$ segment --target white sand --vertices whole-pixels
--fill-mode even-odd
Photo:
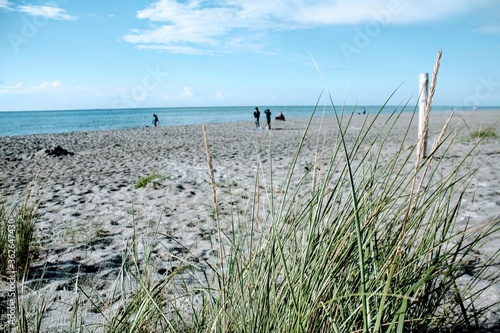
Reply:
[[[157,247],[156,257],[160,258],[158,269],[160,273],[173,269],[179,263],[172,259],[171,254],[183,256],[200,263],[214,254],[213,244],[217,238],[216,227],[211,216],[214,210],[202,130],[202,126],[180,126],[137,129],[12,137],[0,137],[0,193],[9,200],[15,201],[32,181],[36,182],[44,191],[37,228],[37,236],[42,244],[41,253],[32,265],[30,292],[47,293],[51,301],[48,312],[53,328],[67,326],[70,305],[74,299],[74,284],[71,280],[76,274],[104,298],[119,271],[124,250],[135,231],[140,238],[159,224],[162,245]],[[262,170],[258,179],[263,191],[270,184],[269,163],[272,158],[274,191],[278,194],[307,123],[307,119],[291,120],[273,125],[273,130],[255,130],[253,122],[243,123],[213,124],[207,127],[222,214],[227,217],[232,207],[244,211],[253,196],[257,171]],[[458,227],[463,227],[469,218],[472,224],[497,220],[500,212],[500,138],[484,140],[474,153],[474,165],[481,166],[464,198]],[[466,138],[474,130],[490,127],[500,120],[500,112],[456,113],[451,127],[459,126],[458,140],[453,149],[439,156],[445,165],[455,157],[459,158],[477,142]],[[319,121],[315,120],[298,160],[297,176],[313,165],[318,144]],[[336,140],[337,133],[332,117],[324,122],[319,146],[328,146]],[[430,145],[450,114],[440,113],[431,116]],[[499,233],[491,236],[478,257],[487,258],[499,249]],[[399,146],[403,128],[409,123],[410,115],[403,115],[397,128],[392,132],[391,146]],[[144,188],[134,189],[139,177],[154,173],[162,176]],[[352,138],[369,116],[356,115],[349,127]],[[75,154],[58,157],[50,156],[44,151],[59,146]],[[495,285],[496,294],[492,295],[492,302],[500,302],[500,285]],[[417,130],[414,122],[408,144],[416,140]],[[374,124],[377,129],[388,116],[384,116]],[[266,213],[265,203],[261,203],[262,220]],[[496,123],[496,133],[500,136],[500,124]],[[43,279],[38,279],[43,272]]]

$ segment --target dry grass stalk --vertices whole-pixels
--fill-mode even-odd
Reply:
[[[428,122],[432,105],[432,102],[435,91],[440,64],[442,54],[442,50],[439,50],[437,55],[433,72],[430,90],[427,102],[425,114],[426,114],[426,125]]]
[[[207,132],[205,126],[203,126],[204,139],[206,152],[208,169],[209,173],[214,206],[216,219],[218,220],[218,206],[217,199],[216,186],[211,154],[210,149]]]
[[[437,139],[430,154],[426,164],[426,167],[422,176],[417,192],[419,192],[422,188],[424,180],[428,170],[429,170],[431,162],[433,158],[434,154],[441,143],[448,127],[451,120],[454,114],[454,112],[452,112],[446,122]]]
[[[259,171],[257,171],[257,176],[256,174],[257,180],[256,179],[257,187],[257,201],[256,218],[255,217],[256,224],[257,229],[259,225],[259,220],[260,202],[260,180]]]
[[[431,86],[429,95],[426,106],[424,117],[424,122],[422,130],[418,144],[418,152],[415,165],[415,173],[418,173],[419,167],[423,156],[427,132],[428,125],[430,116],[430,112],[432,105],[432,101],[435,91],[442,53],[442,50],[438,50],[433,72]],[[415,192],[417,177],[414,177],[409,197],[409,201],[408,208],[406,212],[405,217],[403,221],[403,226],[400,238],[402,240],[406,230],[406,224],[411,213],[413,209],[414,205],[413,199]],[[422,184],[420,183],[419,190]],[[398,248],[398,253],[400,250]]]
[[[446,122],[443,128],[434,145],[430,155],[431,156],[433,155],[443,140],[444,134],[445,134],[450,122],[454,115],[454,112],[452,112]]]
[[[209,173],[213,198],[213,202],[215,211],[215,218],[217,223],[219,252],[220,266],[221,292],[222,300],[223,304],[226,304],[226,290],[224,273],[224,254],[222,242],[222,236],[219,215],[219,209],[217,200],[216,185],[212,160],[206,127],[203,126],[204,139]],[[226,331],[226,322],[227,324],[226,316],[226,312],[222,311],[223,332]],[[224,309],[225,305],[221,308]]]
[[[425,149],[427,134],[428,125],[430,117],[430,113],[432,106],[432,102],[435,91],[440,64],[442,54],[442,50],[439,50],[436,58],[435,65],[433,71],[431,85],[424,114],[424,121],[422,129],[422,133],[420,133],[420,139],[418,145],[418,152],[419,152],[416,164],[417,169],[420,163],[422,158],[426,157],[425,154],[426,149]]]

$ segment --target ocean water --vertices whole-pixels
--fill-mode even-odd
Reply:
[[[160,121],[159,126],[173,126],[203,124],[242,121],[247,121],[252,125],[254,107],[240,107],[204,107],[113,109],[82,110],[46,111],[0,112],[0,136],[11,136],[70,132],[137,128],[147,126],[152,126],[152,114],[156,113]],[[313,114],[314,106],[284,106],[258,107],[261,112],[261,122],[265,122],[264,110],[269,108],[273,118],[282,112],[289,121],[295,118],[307,118]],[[346,114],[362,112],[364,107],[368,113],[378,112],[381,106],[347,106],[343,108]],[[315,116],[321,116],[324,109],[328,115],[332,115],[331,107],[316,107]],[[451,111],[453,107],[434,107],[433,111]],[[399,107],[386,107],[382,112],[392,112]],[[415,107],[407,107],[404,112],[413,112]],[[337,108],[338,113],[342,108]]]

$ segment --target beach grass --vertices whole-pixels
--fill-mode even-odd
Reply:
[[[41,197],[41,193],[32,187],[29,187],[20,199],[14,203],[7,203],[4,199],[0,197],[0,274],[6,275],[8,271],[15,272],[20,277],[29,270],[30,264],[38,249],[34,238],[35,234],[35,225],[38,215],[38,207]]]
[[[157,173],[152,173],[146,176],[142,176],[140,177],[135,185],[135,189],[144,188],[155,180],[161,178],[161,177],[162,176]]]
[[[417,160],[417,143],[410,140],[410,124],[395,145],[390,133],[398,123],[402,111],[392,113],[380,129],[373,126],[382,112],[367,117],[361,129],[350,128],[353,115],[346,115],[332,106],[336,119],[336,141],[327,143],[318,133],[316,157],[305,170],[298,168],[302,146],[300,142],[286,179],[279,185],[280,191],[275,191],[272,157],[259,168],[249,209],[243,213],[236,209],[228,215],[219,214],[218,207],[223,198],[212,183],[214,207],[213,222],[218,231],[218,242],[213,244],[215,255],[202,264],[188,260],[189,248],[184,256],[173,254],[166,248],[158,251],[163,235],[160,220],[140,237],[136,232],[127,240],[119,274],[108,299],[97,302],[95,292],[75,280],[75,296],[72,319],[68,326],[69,332],[406,332],[478,331],[481,327],[481,316],[489,309],[474,301],[488,289],[478,281],[498,258],[498,253],[485,262],[478,263],[471,259],[487,236],[498,231],[498,222],[462,229],[455,228],[462,196],[477,171],[468,160],[473,159],[474,149],[466,153],[445,173],[441,167],[442,160],[432,157],[446,154],[456,140],[453,130],[443,132],[427,158]],[[47,302],[41,298],[34,312],[28,315],[25,309],[19,332],[40,331]],[[158,279],[158,264],[154,254],[160,251],[181,263]],[[101,315],[102,322],[89,325],[83,320],[90,307]],[[213,168],[208,136],[205,131],[208,168]],[[24,221],[34,221],[36,210],[25,208]],[[224,217],[231,227],[225,233],[219,225]],[[461,278],[471,272],[475,272],[465,284]],[[29,307],[19,298],[20,310]],[[270,174],[265,183],[260,180]]]
[[[426,158],[419,155],[420,142],[412,140],[410,123],[405,124],[402,137],[393,138],[392,133],[400,125],[401,113],[417,109],[407,105],[387,115],[379,127],[385,105],[376,113],[367,116],[360,127],[350,127],[354,114],[346,114],[332,103],[322,111],[333,118],[335,126],[324,129],[337,135],[332,142],[317,132],[315,158],[305,169],[298,166],[312,117],[307,125],[284,180],[273,179],[273,160],[278,153],[269,148],[269,158],[257,170],[247,210],[232,209],[232,187],[229,179],[226,192],[218,191],[213,168],[218,162],[212,156],[209,133],[203,128],[213,207],[207,213],[216,233],[210,259],[200,259],[180,242],[181,254],[172,251],[161,240],[171,238],[159,219],[139,235],[134,219],[132,236],[125,239],[120,268],[115,283],[104,297],[74,278],[75,297],[70,307],[72,314],[66,330],[70,332],[403,332],[475,332],[484,329],[482,318],[492,305],[477,302],[490,288],[482,279],[500,258],[498,251],[485,261],[474,260],[485,239],[500,230],[498,219],[471,227],[457,228],[462,198],[479,169],[473,164],[475,149],[488,137],[488,133],[475,133],[474,137],[479,139],[471,150],[450,161],[442,159],[458,140],[457,134],[445,124]],[[3,231],[6,221],[19,220],[20,254],[27,255],[16,264],[29,268],[37,206],[27,205],[34,200],[23,200],[16,211],[0,206]],[[28,316],[28,299],[18,296],[18,332],[41,331],[46,302],[42,296],[32,314]],[[135,187],[142,188],[161,176],[154,173],[139,179]],[[102,321],[88,325],[84,318],[88,312],[97,313]],[[169,270],[159,266],[161,256],[174,263]],[[7,247],[2,233],[0,246]],[[317,103],[312,113],[320,111]],[[500,282],[497,276],[491,283]]]
[[[254,193],[248,210],[242,214],[238,209],[227,215],[218,214],[218,206],[223,199],[212,182],[213,222],[218,229],[217,242],[213,246],[215,255],[201,266],[184,256],[169,254],[181,264],[157,278],[158,265],[154,255],[164,235],[159,221],[140,237],[135,231],[126,244],[121,267],[109,299],[97,303],[95,291],[74,280],[76,297],[72,306],[72,321],[67,325],[70,332],[412,332],[478,331],[481,327],[481,316],[489,309],[474,302],[488,288],[479,283],[480,278],[498,258],[498,253],[485,262],[477,263],[471,259],[487,236],[498,231],[498,222],[462,229],[455,228],[462,196],[477,171],[468,160],[473,159],[474,150],[469,151],[445,173],[441,167],[442,160],[432,157],[446,154],[457,138],[444,129],[428,157],[421,160],[416,156],[418,142],[410,141],[410,124],[396,145],[390,135],[403,111],[392,113],[383,126],[377,129],[373,126],[382,111],[366,119],[361,129],[351,130],[352,115],[344,115],[332,105],[331,112],[335,113],[337,138],[332,145],[318,135],[316,157],[305,170],[298,169],[302,144],[298,148],[285,181],[279,184],[280,192],[274,190],[272,155],[267,165],[261,165],[255,179]],[[28,301],[36,305],[34,312],[25,311],[31,306],[26,299],[19,298],[19,332],[40,331],[47,303],[43,298]],[[34,226],[37,211],[23,200],[16,218],[29,226]],[[84,320],[89,307],[101,314],[102,322],[88,326]],[[208,136],[205,131],[208,169],[213,168]],[[231,226],[229,232],[223,232],[220,224],[223,217]],[[475,272],[465,284],[461,279],[471,271]],[[10,214],[2,205],[2,221]],[[260,179],[270,175],[265,184]],[[27,246],[23,253],[33,252]]]
[[[32,298],[22,296],[26,287],[24,282],[30,269],[31,264],[39,252],[39,245],[35,239],[36,223],[38,216],[38,209],[43,192],[33,184],[29,185],[20,198],[14,202],[7,202],[4,198],[0,198],[0,274],[3,280],[9,281],[8,302],[13,308],[14,318],[4,322],[6,318],[2,315],[2,328],[22,333],[27,332],[40,332],[43,314],[47,305],[46,301],[34,302]]]
[[[498,257],[498,252],[486,262],[473,264],[470,259],[486,236],[498,231],[498,223],[485,224],[470,230],[456,230],[455,225],[460,209],[460,200],[476,171],[466,162],[474,153],[469,151],[446,175],[440,171],[440,161],[428,157],[408,169],[407,164],[416,158],[417,143],[407,146],[405,137],[389,159],[382,154],[390,143],[389,134],[401,114],[394,113],[384,127],[372,133],[372,123],[366,122],[358,137],[348,141],[350,117],[339,116],[338,140],[333,151],[318,145],[317,160],[296,182],[300,145],[281,194],[274,195],[272,178],[262,194],[255,185],[254,204],[244,216],[230,214],[231,232],[223,234],[219,226],[219,242],[213,245],[218,254],[209,264],[209,272],[196,272],[197,265],[187,263],[183,268],[193,271],[189,276],[206,276],[195,285],[173,278],[181,272],[176,271],[164,279],[154,282],[148,273],[133,280],[140,282],[128,303],[108,332],[127,331],[141,327],[143,331],[242,332],[439,332],[458,330],[472,332],[481,329],[481,317],[487,310],[474,302],[488,287],[478,288],[479,278]],[[435,146],[443,155],[453,143],[454,137],[443,134]],[[257,202],[261,199],[267,213],[258,222]],[[470,271],[476,272],[465,285],[460,279]],[[215,208],[219,200],[217,192],[212,191]],[[207,159],[210,170],[213,163],[207,147]],[[169,297],[165,291],[174,289],[179,293]],[[220,214],[214,214],[214,224],[219,225]],[[191,306],[179,306],[181,299]],[[272,169],[272,158],[267,168]],[[206,147],[209,140],[205,132]],[[133,265],[145,265],[145,261]]]
[[[460,200],[475,172],[465,161],[474,153],[468,151],[447,175],[440,172],[440,162],[429,158],[418,163],[413,171],[404,168],[416,155],[416,145],[406,146],[404,137],[397,151],[388,159],[381,158],[394,122],[388,122],[385,127],[372,135],[371,141],[366,141],[372,125],[368,122],[354,141],[348,143],[350,117],[339,117],[338,141],[334,150],[328,153],[318,150],[316,168],[301,177],[300,186],[292,184],[292,176],[295,172],[295,162],[291,165],[285,193],[280,199],[274,197],[271,183],[264,196],[267,200],[268,218],[262,223],[264,230],[256,236],[255,222],[256,207],[246,215],[247,232],[229,235],[231,245],[219,263],[220,270],[214,271],[219,289],[207,288],[208,300],[203,304],[209,304],[207,326],[198,331],[210,328],[220,332],[384,332],[446,331],[459,328],[471,331],[478,328],[478,319],[486,309],[473,308],[473,300],[479,292],[470,293],[470,286],[458,286],[457,282],[468,269],[465,264],[486,236],[499,230],[497,223],[486,224],[473,231],[455,231],[454,227],[460,208]],[[498,253],[491,260],[473,268],[481,273],[497,258]],[[435,146],[446,153],[447,147],[438,142]],[[319,167],[325,158],[330,160],[326,167]],[[393,121],[397,120],[399,114],[392,114]]]
[[[491,139],[496,138],[498,137],[495,132],[494,129],[483,129],[475,131],[474,131],[469,134],[469,137],[473,139],[479,138],[482,139]]]

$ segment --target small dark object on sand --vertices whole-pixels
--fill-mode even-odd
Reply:
[[[55,148],[51,149],[46,149],[45,152],[47,155],[52,156],[58,157],[63,156],[70,155],[74,155],[74,153],[72,152],[70,152],[60,146],[56,146]]]

